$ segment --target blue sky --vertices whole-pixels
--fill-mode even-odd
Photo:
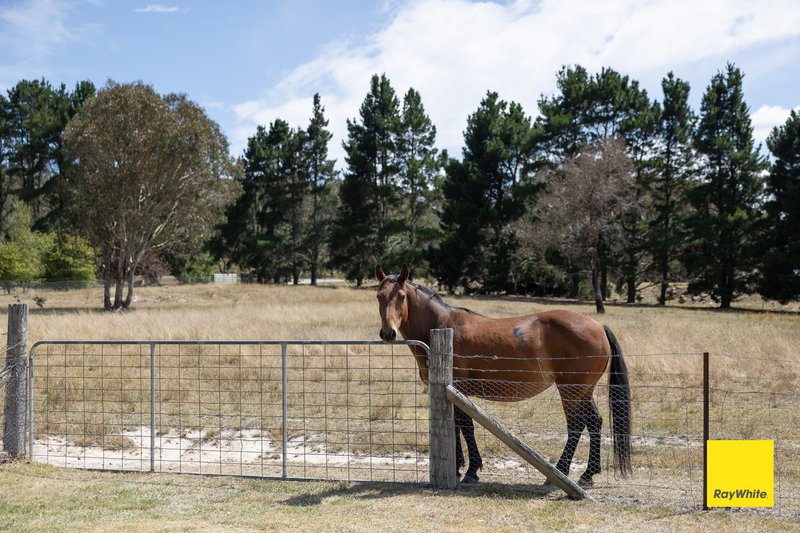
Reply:
[[[695,109],[712,75],[732,61],[745,72],[745,96],[750,107],[757,140],[762,142],[772,127],[785,121],[790,109],[800,107],[800,3],[796,0],[666,0],[542,1],[399,0],[367,1],[273,0],[191,1],[107,0],[0,0],[0,89],[4,92],[19,80],[44,78],[54,84],[64,83],[71,88],[79,80],[90,79],[100,88],[109,78],[118,82],[145,81],[161,93],[182,92],[203,106],[230,139],[233,155],[239,155],[257,126],[282,118],[297,126],[306,126],[314,92],[320,93],[335,136],[330,152],[341,161],[346,119],[356,117],[372,73],[386,73],[400,95],[412,86],[421,92],[426,109],[438,128],[438,145],[459,155],[467,116],[475,110],[488,89],[497,91],[503,99],[519,101],[530,115],[535,115],[538,96],[555,92],[555,74],[563,64],[580,64],[595,72],[606,65],[639,80],[652,99],[661,99],[660,81],[669,70],[690,82]]]

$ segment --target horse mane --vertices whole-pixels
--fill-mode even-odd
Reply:
[[[436,292],[429,288],[410,281],[406,281],[409,285],[413,287],[418,294],[421,294],[431,302],[448,310],[457,310],[476,315],[480,314],[468,308],[454,306],[447,302]],[[387,282],[396,282],[398,276],[395,274],[386,276],[379,286],[379,290]]]

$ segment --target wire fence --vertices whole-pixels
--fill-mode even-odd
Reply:
[[[268,477],[405,482],[428,482],[428,395],[408,346],[370,343],[148,342],[138,343],[38,343],[32,350],[31,459],[56,465],[85,468]],[[699,508],[703,498],[703,387],[702,354],[694,353],[625,354],[630,377],[632,402],[632,475],[624,479],[614,471],[606,371],[576,373],[576,382],[597,382],[593,395],[602,418],[601,470],[590,493],[596,497],[681,508]],[[775,512],[800,515],[800,401],[797,397],[798,362],[755,357],[711,354],[711,439],[770,439],[776,443]],[[538,452],[555,464],[564,447],[568,430],[564,412],[587,385],[549,387],[548,368],[514,368],[517,377],[489,373],[472,381],[472,399]],[[545,477],[509,450],[491,434],[476,425],[476,434],[483,459],[481,481],[537,487]],[[571,477],[575,480],[587,467],[589,438],[584,431],[573,459]],[[455,385],[459,386],[458,356],[454,355]],[[498,364],[499,357],[492,357],[489,366]]]
[[[601,447],[602,473],[594,477],[592,495],[681,508],[700,508],[703,501],[703,388],[702,353],[662,353],[658,354],[625,354],[631,384],[632,456],[633,474],[625,479],[615,470],[609,412],[608,380],[599,375],[576,374],[575,383],[597,382],[593,395],[603,419]],[[709,427],[711,439],[761,439],[774,441],[776,453],[775,472],[775,512],[800,516],[800,399],[797,394],[797,361],[711,354]],[[582,400],[586,385],[568,385],[560,388],[550,387],[533,398],[515,402],[495,401],[535,392],[539,386],[527,371],[519,371],[526,379],[513,382],[493,380],[487,372],[482,378],[460,386],[483,397],[472,400],[505,423],[510,430],[555,464],[564,449],[567,432],[565,409],[591,409]],[[476,426],[476,435],[483,458],[481,481],[539,484],[545,480],[541,473],[508,451],[503,444],[483,428]],[[583,433],[572,463],[571,477],[575,479],[586,469],[589,453],[589,428]],[[454,366],[459,367],[458,356],[454,355]],[[453,385],[460,387],[457,377]]]

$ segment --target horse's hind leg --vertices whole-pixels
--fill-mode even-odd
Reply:
[[[474,424],[472,418],[456,407],[454,407],[455,426],[460,428],[466,444],[469,462],[467,471],[462,479],[463,483],[474,483],[480,481],[476,471],[482,468],[482,461],[474,434]]]
[[[581,387],[572,385],[559,385],[558,388],[560,394],[567,423],[567,430],[568,434],[566,444],[561,456],[557,463],[556,468],[568,477],[572,460],[583,430],[586,426],[587,412],[585,400],[582,397]]]
[[[596,403],[592,397],[589,402],[588,417],[587,415],[586,424],[590,438],[589,458],[588,465],[586,470],[579,480],[579,484],[583,486],[591,486],[593,483],[592,477],[601,472],[601,465],[600,450],[601,438],[602,418]]]

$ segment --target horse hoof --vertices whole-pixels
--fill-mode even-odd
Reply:
[[[591,477],[587,478],[582,477],[578,480],[578,485],[583,488],[588,488],[593,486],[594,482]]]
[[[479,476],[476,474],[467,473],[464,476],[461,480],[462,485],[463,484],[474,484],[479,482]]]

